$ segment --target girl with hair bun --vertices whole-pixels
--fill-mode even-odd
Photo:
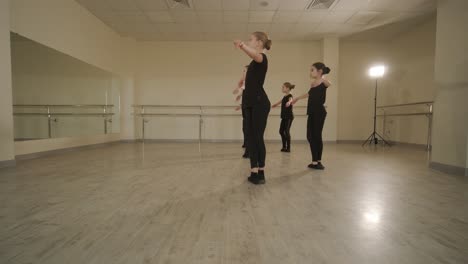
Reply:
[[[324,106],[326,99],[326,92],[331,83],[323,77],[330,72],[330,68],[326,67],[324,63],[320,62],[316,62],[311,66],[310,76],[312,80],[311,87],[309,92],[292,100],[287,106],[293,105],[298,101],[302,99],[308,98],[307,115],[308,115],[307,126],[307,138],[309,142],[312,155],[312,163],[308,165],[309,168],[321,170],[325,168],[321,162],[323,149],[322,131],[327,113]]]

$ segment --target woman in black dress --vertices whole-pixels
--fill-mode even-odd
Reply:
[[[312,65],[310,75],[312,80],[311,87],[308,93],[293,99],[289,105],[293,105],[300,99],[308,98],[307,115],[308,113],[307,128],[307,138],[309,142],[312,155],[312,163],[308,165],[309,168],[322,170],[325,168],[321,162],[323,149],[322,131],[327,113],[324,106],[326,99],[326,92],[331,83],[323,77],[330,72],[330,68],[326,67],[324,63],[318,62]]]
[[[248,55],[252,60],[247,70],[245,82],[245,89],[242,96],[242,107],[244,110],[247,128],[248,140],[247,147],[248,147],[251,166],[251,173],[247,180],[254,184],[265,184],[265,167],[266,149],[264,141],[264,134],[271,105],[263,86],[268,68],[268,61],[264,50],[270,50],[272,42],[264,32],[253,32],[247,44],[239,40],[234,41],[234,45]]]

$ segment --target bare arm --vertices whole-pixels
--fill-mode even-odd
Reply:
[[[272,108],[274,108],[278,106],[282,103],[282,100],[281,100],[276,103],[272,105]]]
[[[238,40],[235,40],[234,43],[235,47],[240,49],[245,52],[248,56],[258,63],[264,62],[263,61],[263,57],[261,53],[259,53],[254,49],[245,45],[242,41]]]
[[[305,94],[304,94],[295,98],[290,100],[286,105],[288,108],[291,105],[293,105],[297,103],[298,101],[303,99],[308,98],[309,94],[307,93]]]

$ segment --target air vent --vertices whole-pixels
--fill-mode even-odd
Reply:
[[[166,0],[168,5],[170,9],[192,9],[192,0]]]
[[[325,9],[329,9],[333,4],[336,0],[312,0],[310,4],[307,6],[306,10],[310,10]]]

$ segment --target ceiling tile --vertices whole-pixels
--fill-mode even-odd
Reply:
[[[333,6],[333,10],[340,11],[348,10],[351,11],[355,11],[359,10],[366,5],[369,1],[370,0],[338,0],[340,1]]]
[[[224,11],[223,14],[223,21],[226,23],[232,23],[241,22],[245,23],[248,22],[249,16],[248,12],[244,11]]]
[[[291,29],[297,24],[288,23],[284,23],[282,24],[273,24],[270,29],[270,31],[272,34],[277,33],[287,33],[291,31]]]
[[[177,33],[163,33],[162,36],[165,40],[170,41],[199,41],[203,40],[204,33],[190,32],[188,32],[183,34]]]
[[[294,23],[298,22],[303,12],[301,11],[277,11],[274,16],[273,19],[273,23]]]
[[[318,24],[308,23],[297,23],[299,24],[295,24],[291,29],[291,32],[303,34],[304,33],[308,33],[315,32],[313,31],[317,28]]]
[[[146,16],[150,19],[150,21],[157,23],[173,23],[175,22],[171,14],[167,11],[148,11],[150,12],[146,12]]]
[[[412,12],[418,12],[436,10],[436,0],[395,0],[391,1],[387,0],[374,0],[372,1],[367,1],[362,8],[369,11],[377,11],[384,12],[389,11]]]
[[[250,0],[223,0],[222,4],[223,10],[249,10],[250,6]]]
[[[198,20],[202,23],[222,23],[223,21],[223,14],[222,12],[208,11],[199,11],[197,12]]]
[[[168,8],[166,3],[165,0],[135,0],[135,2],[139,9],[143,10],[144,11],[152,11],[167,10]]]
[[[322,21],[322,22],[329,23],[344,23],[348,20],[354,15],[355,11],[332,11],[325,15],[324,17]]]
[[[184,24],[158,24],[157,26],[159,27],[159,31],[163,33],[183,33],[196,32],[200,33],[202,32],[202,28],[200,24],[196,24],[186,23]]]
[[[249,12],[249,22],[252,23],[271,23],[274,15],[276,13],[273,11],[253,11]]]
[[[138,11],[139,9],[136,4],[133,0],[111,0],[113,1],[108,1],[109,4],[112,9],[116,11]]]
[[[380,14],[381,14],[381,12],[367,11],[359,11],[353,15],[346,23],[352,24],[365,25],[367,24]]]
[[[314,10],[312,11],[304,12],[301,16],[299,20],[299,23],[320,23],[323,19],[328,13],[328,11],[324,10]]]
[[[193,0],[194,8],[197,10],[222,10],[222,0]]]
[[[103,10],[110,11],[111,7],[108,2],[107,0],[77,0],[77,2],[91,11],[98,10]]]
[[[149,23],[150,21],[148,17],[143,13],[139,11],[129,11],[125,12],[121,11],[122,12],[115,12],[115,14],[119,16],[121,20],[120,22],[124,23],[133,24],[142,24]]]
[[[172,10],[171,12],[172,16],[176,22],[177,23],[184,23],[197,22],[198,20],[197,15],[194,11],[182,10]]]
[[[209,24],[201,24],[201,31],[205,33],[222,33],[224,32],[224,28],[223,24],[217,23],[211,23]]]
[[[263,11],[273,11],[277,10],[279,6],[280,0],[251,0],[250,3],[250,10]]]
[[[289,10],[304,11],[310,0],[282,0],[284,1],[280,1],[279,8],[279,10]]]
[[[141,34],[154,33],[158,33],[159,31],[157,25],[148,23],[146,24],[136,24],[120,23],[116,23],[118,24],[113,24],[113,28],[118,32],[123,35],[128,35]]]
[[[247,24],[233,23],[229,23],[231,24],[225,24],[223,25],[225,33],[226,32],[234,33],[237,32],[246,32],[247,30]]]

